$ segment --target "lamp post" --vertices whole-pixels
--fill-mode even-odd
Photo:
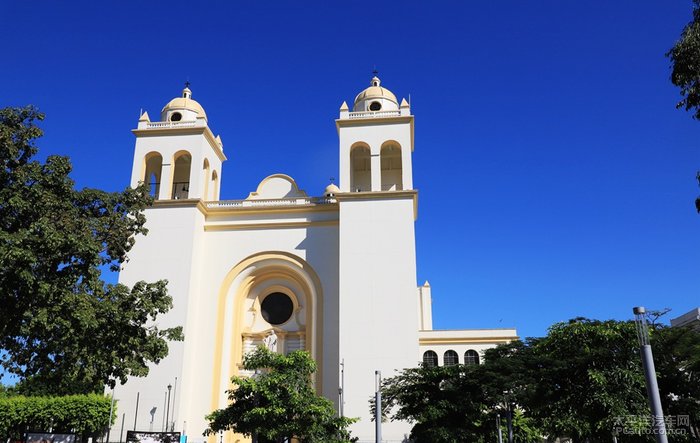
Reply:
[[[640,346],[640,351],[645,377],[648,398],[652,416],[653,432],[656,438],[657,443],[668,443],[663,413],[658,388],[656,375],[652,351],[649,341],[649,334],[646,319],[646,312],[645,307],[633,307],[638,338]]]
[[[172,386],[171,384],[168,384],[167,389],[168,389],[168,393],[166,411],[166,422],[165,420],[166,426],[166,432],[169,428],[169,415],[170,401],[170,397]]]
[[[508,443],[514,443],[513,426],[512,420],[513,418],[513,411],[511,402],[510,397],[510,391],[503,391],[506,408],[506,416],[508,436]]]
[[[375,373],[376,382],[375,403],[375,437],[376,443],[382,443],[381,422],[382,413],[381,386],[381,372],[377,370]]]
[[[502,433],[500,419],[500,414],[497,414],[496,421],[498,437],[498,443],[503,443],[502,437]]]

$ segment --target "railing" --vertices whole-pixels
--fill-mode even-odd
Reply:
[[[336,198],[328,197],[300,197],[298,198],[266,199],[248,200],[226,200],[215,202],[209,202],[206,204],[208,208],[236,208],[259,207],[282,207],[333,204],[337,202]]]
[[[401,116],[400,111],[362,111],[358,112],[348,112],[348,119],[372,118],[389,117]]]
[[[148,129],[159,129],[174,128],[178,128],[195,127],[197,122],[195,121],[175,121],[177,122],[169,121],[163,122],[147,122],[146,127]]]
[[[187,199],[189,191],[189,182],[174,182],[172,189],[172,199]]]

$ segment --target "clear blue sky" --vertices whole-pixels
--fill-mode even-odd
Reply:
[[[680,96],[669,80],[669,62],[664,56],[691,17],[692,1],[440,1],[362,2],[307,1],[173,2],[3,2],[0,20],[3,31],[3,59],[0,69],[1,106],[34,104],[47,114],[41,154],[60,153],[72,157],[77,185],[118,191],[128,185],[134,142],[132,133],[142,108],[155,118],[166,101],[179,94],[186,78],[192,82],[193,97],[205,107],[214,133],[222,135],[228,159],[222,174],[222,198],[243,198],[268,174],[283,172],[292,176],[309,194],[320,195],[330,176],[338,177],[338,146],[334,123],[340,104],[367,86],[375,64],[384,84],[401,98],[410,96],[416,120],[414,182],[420,193],[417,225],[418,283],[429,280],[433,288],[434,323],[437,328],[517,327],[522,336],[543,335],[550,324],[577,316],[628,319],[633,305],[673,309],[673,317],[699,305],[700,221],[692,203],[699,192],[694,176],[700,165],[700,123],[673,107]]]

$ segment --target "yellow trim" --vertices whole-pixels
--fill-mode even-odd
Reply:
[[[518,336],[510,336],[506,337],[490,337],[460,338],[419,338],[419,345],[435,345],[442,344],[449,345],[453,344],[492,343],[505,343],[516,340],[520,340]]]
[[[218,207],[210,208],[205,205],[209,202],[198,199],[194,199],[160,200],[154,201],[153,208],[168,207],[197,207],[205,216],[214,215],[222,216],[225,215],[232,215],[244,213],[246,215],[269,214],[300,213],[317,212],[338,212],[338,203],[317,204],[283,207],[276,206],[268,207]]]
[[[219,409],[218,402],[222,380],[221,368],[223,361],[224,328],[227,316],[233,326],[231,337],[231,349],[229,365],[229,373],[236,376],[239,372],[238,364],[242,359],[242,343],[245,300],[252,289],[268,279],[279,278],[294,281],[303,292],[309,314],[306,324],[306,346],[310,351],[318,366],[315,379],[316,390],[322,390],[323,358],[323,290],[320,278],[309,264],[298,256],[282,251],[271,251],[252,255],[235,265],[226,275],[219,289],[214,359],[212,373],[211,410]],[[233,314],[225,311],[229,292],[233,283],[242,273],[251,268],[251,272],[240,281],[233,295]],[[288,263],[288,267],[272,264],[265,266],[264,261],[281,260]],[[226,442],[232,442],[235,436],[230,432],[226,432]],[[316,299],[312,300],[312,293],[316,293]],[[311,287],[307,282],[304,275],[310,280]],[[211,435],[207,441],[214,442]],[[260,263],[264,266],[255,269]]]
[[[218,231],[243,230],[264,229],[304,228],[310,227],[329,226],[337,226],[340,222],[337,220],[329,220],[325,221],[313,221],[291,222],[256,223],[225,224],[209,225],[205,225],[204,230],[208,232],[211,231],[215,232]]]
[[[337,203],[327,203],[325,204],[293,205],[291,206],[278,206],[262,207],[258,206],[236,207],[216,207],[210,208],[206,207],[206,214],[219,215],[230,215],[238,213],[245,213],[246,215],[257,214],[275,214],[292,213],[315,212],[338,212],[338,207]]]
[[[417,220],[418,210],[418,190],[414,189],[409,190],[387,191],[344,192],[335,194],[335,197],[338,202],[357,200],[366,200],[375,199],[382,200],[407,198],[409,197],[413,199],[414,213],[414,220]]]
[[[337,131],[339,133],[341,127],[364,126],[375,126],[372,124],[401,123],[410,123],[410,128],[411,152],[414,152],[414,115],[408,115],[406,116],[387,117],[375,118],[359,118],[355,119],[343,118],[335,119]]]
[[[149,129],[133,129],[132,133],[138,137],[160,136],[173,134],[180,135],[204,135],[210,146],[222,162],[227,159],[211,130],[208,126],[196,126],[192,127],[179,127],[171,128]]]

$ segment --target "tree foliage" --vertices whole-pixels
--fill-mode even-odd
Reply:
[[[34,141],[43,134],[35,122],[43,120],[43,115],[31,107],[19,109],[9,107],[0,111],[0,305],[4,308],[0,320],[0,345],[3,369],[20,376],[19,390],[24,393],[61,395],[103,391],[105,383],[114,386],[117,379],[124,383],[128,375],[146,375],[148,361],[156,362],[168,353],[167,339],[181,339],[181,328],[160,330],[152,324],[156,316],[171,309],[172,301],[167,294],[165,281],[150,283],[141,282],[131,288],[121,285],[106,285],[102,278],[101,269],[118,270],[134,243],[136,235],[146,233],[143,211],[152,202],[145,187],[113,193],[92,189],[76,190],[70,177],[71,163],[67,157],[49,156],[44,163],[36,160],[37,148]]]
[[[116,416],[114,413],[109,417],[111,398],[100,395],[90,394],[58,397],[29,397],[19,396],[0,398],[0,437],[4,440],[20,441],[27,430],[34,431],[46,431],[51,430],[56,433],[77,433],[85,442],[89,436],[95,440],[103,432],[108,423],[113,423]]]
[[[514,410],[514,435],[517,442],[540,442],[542,437],[567,437],[576,442],[610,442],[615,434],[619,443],[653,441],[653,436],[644,433],[650,415],[634,322],[602,321],[579,318],[550,326],[547,336],[508,343],[486,351],[483,365],[410,368],[383,382],[383,412],[394,420],[408,420],[414,423],[411,435],[417,442],[492,442],[496,433],[495,416],[500,414],[505,436],[505,419],[509,404]],[[700,332],[692,329],[669,328],[656,324],[651,331],[660,391],[665,414],[672,417],[687,416],[689,423],[683,426],[685,433],[669,435],[670,442],[699,441],[698,426],[700,422]]]
[[[672,64],[671,80],[674,85],[679,87],[683,98],[677,105],[678,108],[682,108],[693,112],[694,119],[700,119],[700,0],[694,0],[693,16],[693,20],[685,26],[679,39],[667,55],[671,60]]]
[[[259,439],[280,442],[287,438],[294,437],[304,443],[345,443],[351,441],[347,427],[355,420],[336,416],[332,402],[316,394],[311,383],[311,376],[316,370],[316,364],[306,351],[296,351],[286,355],[274,353],[263,347],[258,347],[255,351],[245,355],[243,365],[245,370],[257,372],[251,377],[236,376],[231,379],[235,387],[227,392],[231,404],[224,409],[216,410],[206,418],[210,423],[205,435],[221,431],[231,431],[249,436],[257,435]]]

